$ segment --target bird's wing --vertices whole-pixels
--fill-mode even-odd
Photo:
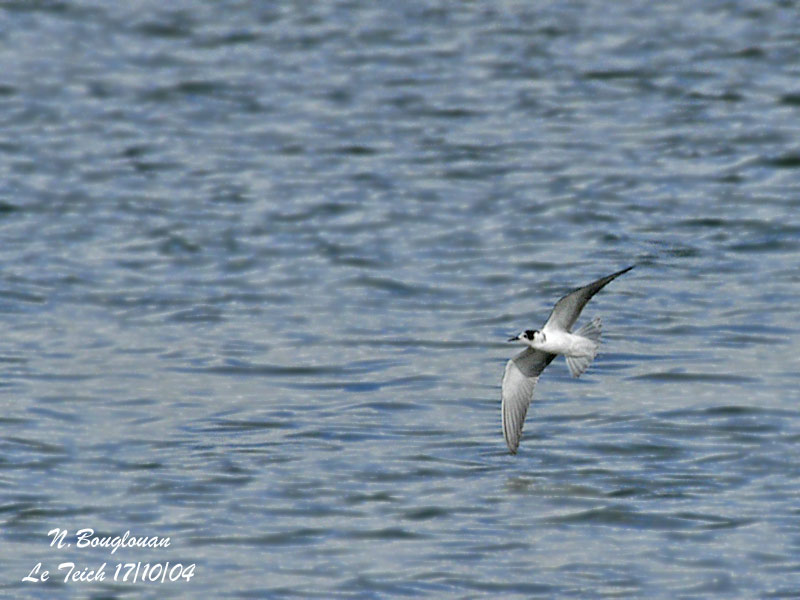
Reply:
[[[570,331],[585,305],[592,297],[615,278],[631,270],[635,266],[632,266],[597,280],[573,291],[561,298],[555,305],[548,319],[543,328],[544,331],[555,329],[559,330]]]
[[[515,454],[518,447],[524,422],[528,408],[532,400],[534,388],[540,375],[547,365],[554,359],[556,355],[530,348],[526,349],[507,362],[502,382],[502,422],[504,438],[511,453]]]

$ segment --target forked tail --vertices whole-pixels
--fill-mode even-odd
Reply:
[[[596,356],[600,345],[602,324],[600,317],[595,317],[592,321],[588,323],[575,332],[574,335],[587,339],[586,349],[586,353],[578,356],[566,356],[566,360],[572,376],[577,378],[584,372],[592,362]]]

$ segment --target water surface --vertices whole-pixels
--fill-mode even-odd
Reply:
[[[800,593],[800,436],[798,319],[800,224],[800,21],[791,2],[651,3],[386,3],[102,2],[5,2],[0,9],[0,403],[0,589],[9,597],[173,598],[596,597],[797,597]],[[499,383],[505,361],[517,350],[503,340],[542,321],[565,291],[633,263],[639,265],[592,300],[583,318],[604,317],[604,343],[596,363],[576,382],[560,358],[541,377],[518,456],[508,455],[501,435]],[[114,583],[21,582],[37,562],[52,571],[68,560],[86,566],[124,562],[197,564],[189,583]],[[169,549],[50,548],[49,530],[90,528],[103,535],[170,536]]]

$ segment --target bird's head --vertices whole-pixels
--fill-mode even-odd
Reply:
[[[526,330],[516,336],[509,338],[508,342],[519,342],[532,347],[536,344],[540,344],[545,342],[545,336],[540,330]]]

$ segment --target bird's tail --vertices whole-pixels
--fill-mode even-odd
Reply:
[[[574,335],[587,339],[586,352],[577,356],[566,356],[566,360],[571,373],[573,377],[578,377],[585,371],[595,358],[600,345],[601,333],[601,319],[597,317],[576,331]]]
[[[599,345],[601,336],[602,323],[600,317],[595,317],[593,320],[583,326],[574,333],[577,335],[586,338],[595,342]]]

